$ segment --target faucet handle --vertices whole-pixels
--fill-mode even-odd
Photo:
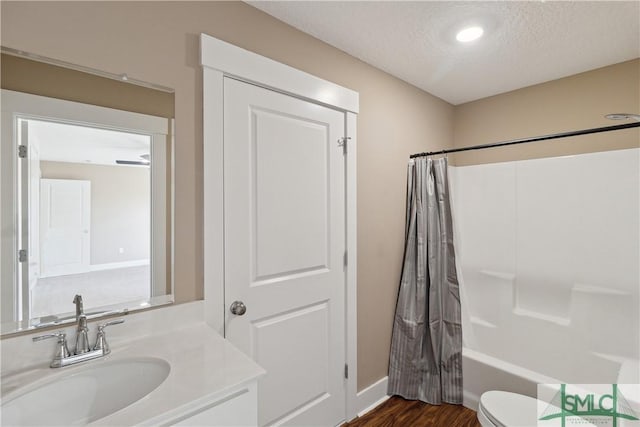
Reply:
[[[70,353],[67,346],[66,337],[66,333],[61,332],[46,334],[38,336],[32,338],[33,341],[39,341],[51,338],[58,338],[56,353],[54,357],[54,363],[56,359],[61,359],[69,357]]]
[[[38,336],[32,338],[33,341],[40,341],[45,339],[54,338],[58,338],[59,342],[63,340],[66,340],[66,333],[61,332],[57,332],[57,333],[46,334]]]
[[[104,330],[106,327],[118,324],[121,324],[125,322],[125,320],[123,319],[116,319],[105,323],[101,325],[98,325],[98,329],[100,330]]]
[[[110,349],[106,339],[106,335],[104,329],[109,326],[124,323],[124,319],[116,319],[97,326],[97,330],[98,329],[95,346],[94,346],[93,350],[102,350],[102,353],[105,355],[110,353]]]

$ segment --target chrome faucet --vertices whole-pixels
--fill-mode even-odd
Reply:
[[[81,354],[89,352],[90,348],[88,336],[88,332],[87,321],[86,317],[83,313],[78,319],[77,325],[76,336],[75,354]]]
[[[94,347],[89,346],[87,320],[83,310],[83,304],[81,295],[75,295],[73,302],[76,306],[76,319],[77,323],[76,340],[76,345],[74,351],[70,352],[67,345],[66,334],[62,332],[52,333],[34,337],[32,341],[38,341],[50,338],[57,338],[57,349],[50,367],[57,368],[66,366],[108,355],[111,351],[106,340],[105,328],[109,326],[124,323],[124,319],[117,319],[98,326],[98,330]]]
[[[76,306],[76,322],[77,324],[76,337],[75,354],[81,354],[89,352],[90,348],[89,344],[88,335],[87,319],[84,313],[82,296],[78,294],[74,296],[73,302]]]
[[[78,322],[80,316],[84,315],[83,304],[83,300],[81,295],[77,294],[76,294],[73,300],[73,302],[76,306],[76,322]]]

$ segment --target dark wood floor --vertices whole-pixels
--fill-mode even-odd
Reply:
[[[445,404],[437,406],[428,404],[418,401],[409,401],[399,397],[393,396],[372,411],[342,426],[343,427],[410,427],[414,426],[453,427],[481,427],[476,417],[476,412],[462,406]]]

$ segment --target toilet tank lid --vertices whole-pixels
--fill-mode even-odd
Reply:
[[[489,391],[482,394],[479,405],[484,414],[488,417],[498,426],[537,426],[537,399],[527,396],[509,392],[501,391]]]

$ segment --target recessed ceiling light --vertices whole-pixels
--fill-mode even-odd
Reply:
[[[481,37],[484,32],[483,28],[478,26],[469,27],[462,30],[457,33],[456,38],[459,42],[469,42],[477,39]]]

